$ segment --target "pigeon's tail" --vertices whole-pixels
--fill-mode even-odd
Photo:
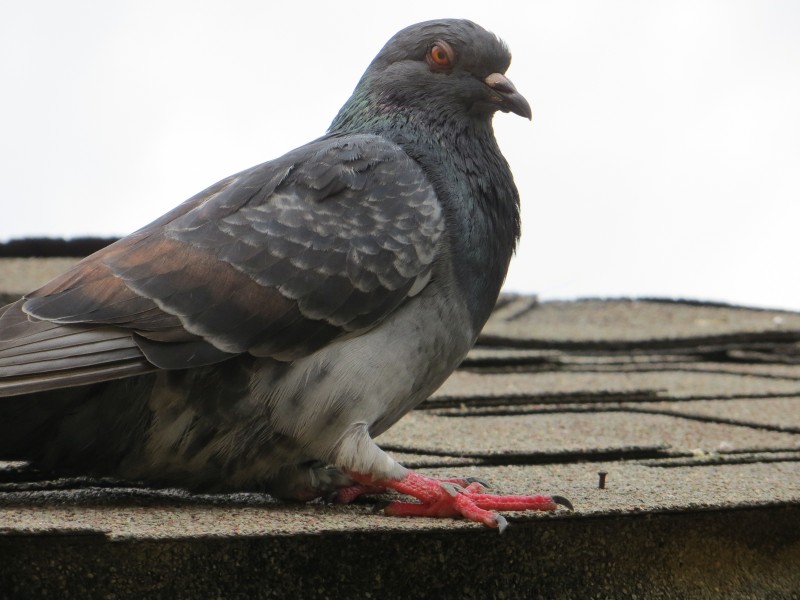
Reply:
[[[99,460],[119,460],[134,434],[144,438],[143,428],[149,414],[146,408],[146,399],[155,376],[145,374],[155,369],[143,356],[129,333],[122,329],[110,327],[83,328],[32,319],[22,311],[23,300],[0,309],[0,460],[25,460],[46,471],[78,470],[96,466]]]
[[[24,461],[43,473],[58,474],[65,473],[108,474],[113,476],[121,460],[145,439],[151,416],[147,401],[155,379],[153,373],[139,376],[68,388],[0,398],[0,461]]]
[[[46,446],[49,440],[58,436],[57,428],[64,416],[74,414],[87,394],[87,390],[82,388],[63,390],[57,398],[52,392],[30,394],[0,398],[0,460],[11,461],[31,461],[36,459]]]
[[[99,327],[91,329],[66,326],[46,321],[31,320],[22,310],[22,300],[0,309],[0,398],[86,384],[132,376],[156,369],[144,357],[129,333],[124,330],[108,327]]]

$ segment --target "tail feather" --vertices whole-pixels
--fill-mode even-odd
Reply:
[[[0,397],[5,397],[94,383],[154,371],[155,367],[147,361],[130,333],[124,330],[105,326],[90,328],[58,324],[32,319],[22,311],[23,299],[2,309],[0,315]]]
[[[55,476],[73,473],[90,474],[114,474],[126,456],[135,455],[145,442],[150,415],[147,399],[155,378],[152,374],[41,392],[8,397],[0,399],[0,461],[27,461],[40,472]]]

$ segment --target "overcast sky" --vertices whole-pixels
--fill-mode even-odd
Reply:
[[[131,232],[222,177],[280,155],[322,134],[374,55],[393,33],[411,23],[438,17],[469,17],[508,42],[514,58],[508,75],[534,107],[533,123],[502,113],[495,120],[497,136],[515,174],[523,205],[523,238],[507,281],[506,290],[534,292],[547,299],[592,296],[664,296],[800,309],[800,238],[800,1],[628,1],[420,2],[384,3],[370,2],[271,3],[264,1],[31,1],[0,5],[0,239],[28,236],[120,235]]]

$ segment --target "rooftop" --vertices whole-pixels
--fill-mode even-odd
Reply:
[[[173,596],[316,597],[500,597],[797,598],[800,591],[800,339],[800,313],[664,300],[590,300],[540,303],[532,296],[503,296],[472,354],[437,393],[377,440],[405,465],[435,475],[482,477],[502,493],[554,493],[570,498],[576,511],[547,514],[508,513],[509,527],[504,535],[464,521],[390,518],[376,512],[374,501],[345,506],[280,504],[261,494],[198,496],[175,490],[152,490],[87,479],[41,481],[10,463],[0,473],[0,596],[78,593],[109,597]],[[10,300],[62,270],[71,259],[0,259],[0,290]]]

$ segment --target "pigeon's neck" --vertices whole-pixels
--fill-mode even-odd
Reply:
[[[450,249],[456,282],[462,289],[469,304],[476,332],[481,329],[495,304],[520,234],[519,197],[508,165],[501,153],[494,136],[491,121],[469,118],[441,120],[434,114],[397,110],[369,110],[368,106],[345,106],[331,126],[330,134],[371,133],[390,139],[404,149],[423,169],[434,186],[450,223]]]

